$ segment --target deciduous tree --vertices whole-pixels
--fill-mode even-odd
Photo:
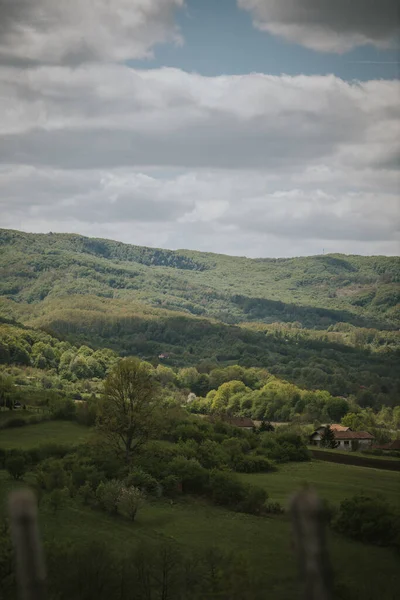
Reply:
[[[104,384],[104,398],[100,403],[97,424],[98,430],[103,434],[106,441],[118,451],[124,449],[126,461],[129,462],[134,451],[149,439],[154,436],[160,423],[160,403],[157,383],[146,364],[135,358],[128,358],[120,361],[109,374]]]

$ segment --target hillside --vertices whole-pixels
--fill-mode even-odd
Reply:
[[[1,283],[0,314],[4,320],[44,331],[77,345],[88,345],[96,349],[109,348],[122,355],[137,355],[154,363],[161,352],[167,354],[166,363],[172,367],[195,366],[202,372],[227,364],[266,368],[273,374],[308,389],[324,389],[335,395],[354,394],[362,406],[396,405],[398,401],[400,384],[397,373],[400,336],[393,328],[398,324],[395,301],[398,290],[399,262],[397,258],[320,256],[308,258],[273,260],[255,260],[184,251],[176,252],[131,246],[115,242],[61,234],[39,235],[0,230]],[[369,285],[370,301],[355,303],[355,298],[360,299]],[[355,325],[375,325],[376,328],[360,328]],[[291,291],[295,281],[304,283]]]
[[[32,234],[0,229],[0,250],[1,272],[0,295],[36,311],[34,304],[74,294],[89,295],[119,300],[129,306],[134,302],[209,318],[232,324],[245,321],[274,322],[300,322],[302,327],[324,329],[338,322],[350,323],[356,326],[395,329],[400,325],[399,304],[400,259],[396,257],[371,257],[332,255],[284,259],[251,259],[181,250],[173,251],[135,246],[112,241],[67,234]]]

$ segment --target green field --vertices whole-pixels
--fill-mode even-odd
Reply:
[[[59,539],[68,540],[73,544],[92,540],[102,542],[117,552],[123,553],[130,547],[143,541],[152,542],[174,541],[183,547],[200,550],[215,546],[226,551],[233,551],[246,557],[258,572],[262,572],[269,598],[279,600],[300,598],[296,564],[291,548],[290,522],[287,517],[271,518],[262,518],[230,512],[189,499],[172,505],[167,502],[160,501],[149,503],[143,508],[134,525],[118,517],[114,518],[72,502],[56,516],[48,512],[45,507],[41,508],[41,531],[45,540]],[[400,573],[397,567],[397,557],[389,550],[350,541],[335,534],[331,534],[329,542],[334,571],[341,574],[336,581],[352,590],[352,598],[393,600],[400,585]],[[5,497],[4,492],[13,485],[3,470],[0,474],[1,497]],[[381,582],[385,582],[384,590]]]
[[[306,463],[289,463],[280,467],[277,472],[265,474],[244,474],[240,476],[244,481],[264,487],[269,493],[271,500],[286,503],[292,491],[307,482],[315,486],[321,496],[336,504],[345,498],[360,492],[375,495],[381,494],[395,505],[400,505],[400,473],[378,469],[333,463],[314,460]]]
[[[133,524],[119,517],[112,517],[102,512],[85,507],[77,499],[72,499],[55,515],[42,503],[39,510],[41,534],[45,540],[61,539],[72,546],[91,541],[102,543],[117,553],[123,553],[141,542],[174,542],[187,551],[205,551],[212,547],[242,555],[257,573],[262,573],[268,593],[267,597],[275,600],[298,599],[300,595],[297,567],[291,544],[291,527],[288,515],[264,518],[237,513],[213,506],[204,501],[186,496],[173,503],[163,499],[147,502]],[[286,504],[290,495],[306,481],[314,485],[323,497],[336,504],[344,498],[362,491],[372,494],[381,494],[397,505],[400,500],[400,473],[370,468],[315,461],[305,463],[291,463],[280,466],[278,472],[256,475],[239,475],[243,480],[266,487],[271,500]],[[400,572],[397,567],[398,558],[392,550],[358,543],[329,531],[329,546],[337,584],[353,599],[371,600],[378,597],[382,600],[394,600],[400,585]],[[83,441],[92,435],[91,430],[70,422],[55,421],[0,432],[0,447],[15,448],[30,448],[47,442],[76,443]],[[6,499],[8,491],[17,484],[4,471],[0,471],[0,498]]]
[[[15,428],[0,430],[0,447],[7,449],[17,448],[26,449],[36,447],[46,443],[73,444],[78,444],[88,440],[92,433],[88,428],[73,422],[63,421],[49,421],[38,424]]]

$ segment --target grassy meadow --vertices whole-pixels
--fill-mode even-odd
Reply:
[[[240,478],[247,482],[264,487],[268,492],[271,499],[285,504],[293,491],[306,483],[313,485],[322,497],[334,504],[338,504],[345,498],[364,491],[369,495],[381,495],[395,505],[400,505],[400,473],[378,469],[313,460],[309,462],[299,463],[289,463],[281,466],[278,471],[266,474],[241,474]]]
[[[44,540],[64,539],[73,545],[91,540],[104,543],[118,553],[124,553],[131,547],[144,542],[175,542],[181,547],[196,551],[213,547],[241,554],[258,572],[262,571],[269,598],[279,600],[300,598],[299,582],[296,562],[292,552],[290,520],[286,517],[260,518],[228,511],[191,498],[172,503],[168,501],[149,502],[142,508],[135,524],[82,506],[78,501],[72,500],[54,516],[43,504],[40,509],[40,527]],[[392,551],[351,541],[331,532],[329,536],[330,552],[339,587],[343,586],[352,591],[352,598],[394,600],[400,585],[400,573],[396,567],[398,559]],[[7,491],[15,484],[3,470],[0,474],[1,497],[5,498]],[[286,477],[286,489],[290,491],[290,470],[283,468],[282,477]],[[274,488],[274,475],[267,475],[266,479],[271,477],[271,490]],[[383,472],[379,471],[374,475],[378,480]],[[381,588],[385,580],[385,589]]]
[[[105,544],[118,554],[144,542],[149,543],[175,542],[178,546],[196,552],[212,547],[242,555],[258,572],[262,571],[269,598],[280,600],[301,597],[296,562],[292,552],[290,519],[287,515],[265,518],[232,512],[209,504],[199,499],[184,497],[178,501],[160,500],[147,502],[134,523],[85,507],[76,499],[71,499],[54,515],[43,501],[40,506],[40,527],[44,542],[59,538],[72,545],[92,541]],[[271,499],[286,505],[291,494],[305,482],[315,485],[320,495],[336,505],[344,498],[362,491],[375,495],[383,493],[394,505],[400,502],[400,474],[376,469],[315,461],[304,463],[291,463],[280,466],[277,472],[267,474],[239,475],[243,480],[265,487]],[[394,600],[400,585],[400,572],[396,567],[398,560],[393,550],[357,543],[329,531],[329,547],[339,590],[343,587],[352,594],[352,598]],[[0,432],[0,446],[6,448],[30,448],[52,440],[61,443],[80,443],[90,438],[91,430],[71,422],[54,421]],[[14,482],[5,471],[0,471],[0,497],[5,501],[9,489],[24,482]]]
[[[0,430],[0,447],[7,449],[24,449],[34,448],[47,443],[70,444],[79,444],[88,440],[92,434],[90,429],[74,422],[64,421],[49,421],[34,425],[30,425],[25,427],[12,428]]]

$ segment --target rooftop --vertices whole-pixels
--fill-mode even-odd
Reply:
[[[368,432],[362,431],[335,431],[334,436],[335,434],[335,439],[340,440],[364,439],[368,439],[371,440],[375,437]]]

